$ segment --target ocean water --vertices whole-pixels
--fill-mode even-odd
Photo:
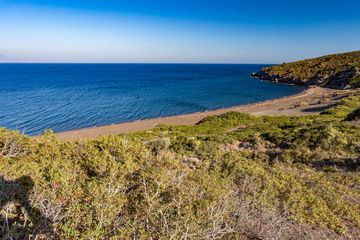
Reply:
[[[17,129],[32,136],[41,133],[46,129],[53,129],[55,132],[143,119],[217,109],[236,105],[256,102],[285,96],[301,92],[301,87],[291,86],[260,81],[249,76],[251,72],[259,70],[264,65],[162,64],[0,64],[0,127]]]

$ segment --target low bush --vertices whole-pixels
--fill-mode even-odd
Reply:
[[[207,118],[193,126],[162,126],[151,131],[105,137],[87,141],[65,142],[59,140],[50,131],[41,137],[32,138],[4,128],[0,132],[0,232],[4,239],[246,239],[357,239],[360,235],[360,175],[359,171],[360,145],[360,127],[358,123],[342,120],[360,106],[359,96],[355,95],[342,101],[336,106],[320,115],[297,117],[255,117],[247,114],[231,113]]]

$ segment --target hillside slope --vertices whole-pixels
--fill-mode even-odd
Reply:
[[[154,130],[77,142],[61,142],[51,132],[37,138],[32,138],[14,131],[0,129],[0,236],[9,239],[219,239],[360,239],[360,123],[352,117],[360,105],[360,94],[355,94],[341,100],[339,104],[318,115],[295,117],[277,117],[265,116],[257,117],[241,113],[231,113],[206,118],[196,125],[182,126],[160,126]]]
[[[342,89],[349,88],[355,88],[360,87],[360,51],[355,51],[353,52],[330,55],[317,58],[304,60],[290,63],[285,63],[277,66],[267,67],[256,73],[251,74],[261,79],[276,82],[286,83],[309,86],[314,85],[326,87]]]

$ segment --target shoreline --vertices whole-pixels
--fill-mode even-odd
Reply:
[[[242,112],[260,116],[263,115],[270,115],[274,116],[278,115],[297,116],[320,113],[324,109],[336,103],[341,98],[346,95],[346,91],[318,87],[306,88],[302,92],[292,95],[283,97],[250,104],[246,104],[225,108],[203,112],[198,112],[165,117],[154,118],[121,123],[80,129],[54,133],[58,138],[66,141],[70,140],[91,139],[108,135],[116,135],[133,132],[150,130],[157,127],[159,125],[173,125],[175,126],[195,124],[206,117],[223,114],[229,112]]]

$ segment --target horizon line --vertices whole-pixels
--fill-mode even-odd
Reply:
[[[203,62],[205,63],[197,62],[14,62],[8,61],[10,62],[0,62],[0,64],[135,64],[150,64],[148,65],[157,64],[169,64],[169,65],[173,64],[177,64],[182,65],[180,64],[205,65],[271,65],[282,64],[280,63],[234,63],[214,62]]]

